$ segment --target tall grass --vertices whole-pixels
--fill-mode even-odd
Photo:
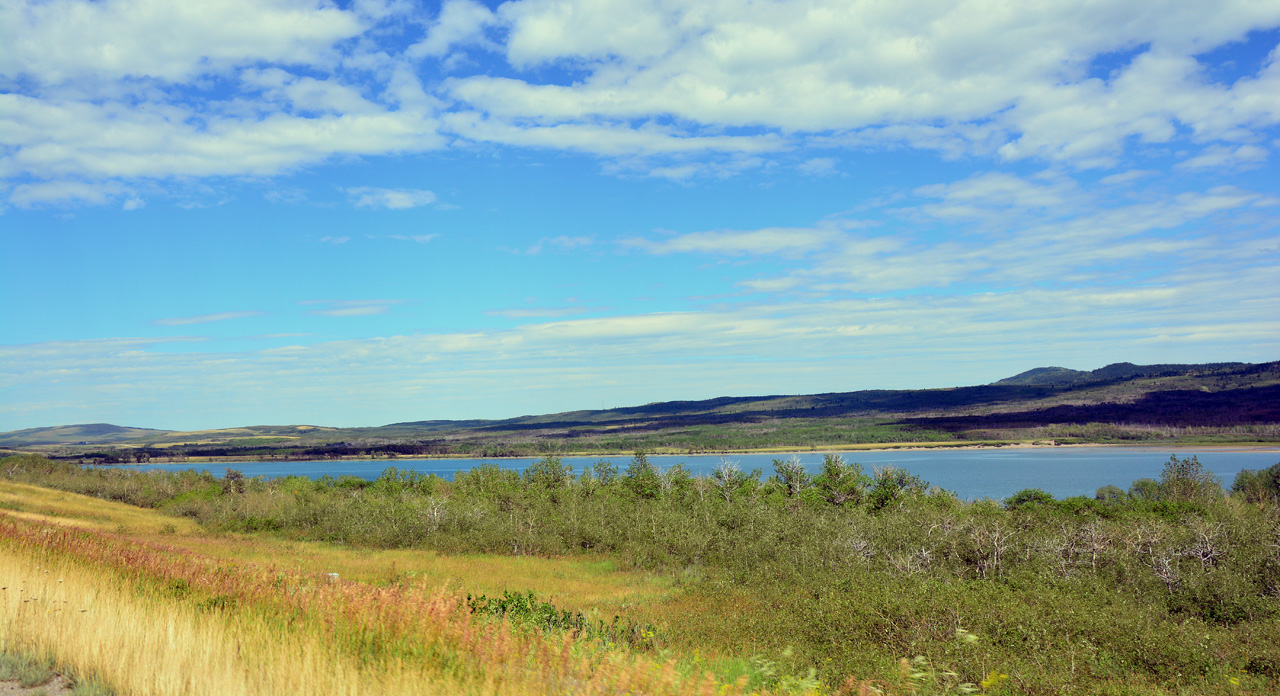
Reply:
[[[442,694],[621,693],[743,693],[743,685],[721,683],[715,678],[566,632],[515,630],[506,622],[486,620],[454,593],[417,585],[381,587],[228,563],[95,533],[9,520],[0,521],[1,650],[45,656],[103,679],[122,694]]]

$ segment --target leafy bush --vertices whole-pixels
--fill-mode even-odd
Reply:
[[[1095,496],[1095,500],[1106,502],[1118,502],[1124,500],[1126,494],[1124,490],[1114,485],[1107,485],[1097,489]]]
[[[846,503],[859,504],[864,500],[872,480],[864,475],[861,465],[857,463],[846,463],[839,454],[825,454],[823,460],[822,469],[813,481],[814,486],[821,492],[824,499],[832,505],[839,506]]]
[[[917,475],[894,467],[875,468],[871,489],[867,497],[868,505],[871,510],[879,510],[911,497],[923,495],[928,491],[928,484]]]
[[[1040,489],[1034,488],[1019,491],[1004,501],[1005,507],[1011,510],[1030,505],[1048,505],[1056,502],[1054,496]]]
[[[1237,474],[1232,486],[1232,491],[1249,502],[1258,503],[1273,503],[1280,502],[1280,462],[1265,469],[1259,470],[1243,470]]]

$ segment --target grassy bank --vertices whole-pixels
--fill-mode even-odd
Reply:
[[[510,694],[643,692],[656,694],[743,693],[747,684],[725,683],[691,665],[575,635],[491,618],[470,610],[464,596],[425,580],[400,577],[390,584],[358,582],[199,555],[121,535],[23,520],[0,521],[0,574],[4,579],[0,649],[42,657],[73,670],[94,674],[120,694]]]

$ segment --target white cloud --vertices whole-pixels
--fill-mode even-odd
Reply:
[[[549,318],[555,318],[575,315],[587,312],[589,308],[581,307],[528,307],[486,311],[485,315],[516,319]]]
[[[659,155],[666,156],[708,152],[759,153],[785,149],[785,141],[773,134],[744,136],[726,135],[691,135],[670,127],[650,122],[635,127],[625,124],[585,122],[562,123],[546,126],[525,124],[503,119],[489,118],[478,112],[454,112],[441,116],[442,126],[466,139],[519,146],[573,150],[615,157],[642,155]]]
[[[215,104],[200,114],[183,105],[106,103],[41,100],[21,95],[0,94],[0,143],[8,150],[0,155],[0,176],[81,177],[103,179],[163,178],[176,176],[271,175],[338,154],[376,154],[398,151],[429,149],[441,143],[431,120],[419,114],[396,111],[325,115],[312,117],[276,112],[261,117],[220,114]]]
[[[344,190],[352,197],[353,204],[358,207],[392,209],[408,209],[428,205],[436,201],[436,196],[432,191],[424,190],[375,188],[377,187],[353,187]]]
[[[706,253],[720,255],[764,255],[775,254],[790,255],[807,253],[827,246],[837,234],[835,230],[812,228],[767,228],[756,230],[727,230],[687,233],[656,241],[644,238],[631,238],[623,241],[624,245],[656,254],[685,253]]]
[[[151,340],[135,339],[0,347],[0,377],[16,403],[31,405],[32,412],[5,414],[6,422],[72,422],[67,410],[37,404],[80,403],[86,407],[76,413],[153,414],[148,404],[163,398],[192,427],[251,422],[317,422],[336,425],[375,424],[415,418],[513,415],[583,407],[607,398],[612,405],[676,398],[702,398],[723,394],[799,393],[903,386],[901,365],[908,360],[914,367],[911,386],[930,387],[988,381],[1040,364],[1055,364],[1065,356],[1099,366],[1122,356],[1139,362],[1200,362],[1221,359],[1223,349],[1242,361],[1270,359],[1280,347],[1275,321],[1250,310],[1250,303],[1280,301],[1280,269],[1261,263],[1241,271],[1168,273],[1164,285],[1140,288],[1077,287],[1029,288],[999,292],[834,300],[826,302],[757,302],[695,312],[674,312],[535,323],[498,331],[388,336],[235,352],[151,350]]]
[[[160,319],[155,321],[156,325],[167,326],[178,326],[216,322],[261,316],[265,315],[265,312],[257,311],[230,311],[192,316]]]
[[[513,249],[503,249],[507,251],[527,255],[538,255],[547,248],[551,248],[565,251],[589,247],[595,245],[595,238],[588,236],[574,236],[560,235],[555,237],[543,237],[531,246],[523,250]]]
[[[998,147],[1006,158],[1043,157],[1092,167],[1112,160],[1130,137],[1157,144],[1172,139],[1183,123],[1203,139],[1232,138],[1239,129],[1280,122],[1276,66],[1229,86],[1208,83],[1196,57],[1211,48],[1280,22],[1280,8],[1243,1],[1210,5],[1176,2],[1094,4],[1084,12],[1076,8],[977,1],[919,0],[891,9],[874,2],[763,3],[750,6],[638,2],[528,0],[504,4],[499,13],[508,26],[507,57],[517,68],[567,64],[586,74],[569,86],[478,74],[445,83],[451,95],[502,122],[528,119],[530,129],[589,123],[629,124],[662,116],[715,127],[761,127],[787,133],[823,133],[865,129],[874,141],[908,140],[918,147],[988,151]],[[1105,79],[1088,76],[1094,57],[1147,47]]]
[[[763,264],[779,257],[800,261],[779,275],[764,275],[736,282],[739,289],[759,293],[803,292],[818,297],[852,292],[872,296],[903,291],[933,291],[949,288],[1027,287],[1141,278],[1148,268],[1197,264],[1214,255],[1230,255],[1237,264],[1256,257],[1257,239],[1225,231],[1189,233],[1208,219],[1280,206],[1280,199],[1228,186],[1159,197],[1114,201],[1105,180],[1094,187],[1081,187],[1074,179],[1050,172],[1024,178],[1001,173],[981,173],[954,183],[918,187],[912,200],[899,200],[863,214],[889,217],[882,231],[834,218],[812,227],[699,232],[673,235],[664,239],[634,238],[623,240],[622,245],[655,254],[676,253],[744,257]]]
[[[774,153],[800,151],[799,170],[816,175],[833,173],[836,157],[806,157],[809,148],[911,147],[943,154],[1057,162],[1069,168],[1126,166],[1136,148],[1185,151],[1183,169],[1249,166],[1266,161],[1280,115],[1280,62],[1273,50],[1252,73],[1216,80],[1207,53],[1280,25],[1280,4],[1241,0],[1217,2],[1101,0],[1086,7],[979,0],[913,0],[892,7],[870,0],[692,4],[663,0],[511,0],[493,11],[472,0],[448,0],[435,16],[400,0],[367,0],[345,10],[317,0],[214,0],[189,4],[164,0],[10,0],[0,7],[0,78],[0,172],[14,204],[110,202],[141,180],[274,176],[343,156],[402,155],[476,142],[587,153],[607,159],[606,170],[674,179],[732,175],[764,166]],[[1097,61],[1113,61],[1104,74]]]
[[[813,176],[829,176],[839,173],[837,168],[835,159],[830,157],[810,158],[796,167],[797,169],[806,174]]]
[[[443,57],[455,47],[472,43],[482,43],[484,39],[484,28],[497,22],[495,16],[489,9],[478,3],[471,0],[446,0],[443,4],[436,20],[428,29],[426,37],[406,50],[406,56],[411,58],[434,57]]]
[[[357,15],[311,0],[203,0],[199,2],[175,2],[171,0],[106,0],[98,3],[79,0],[47,0],[43,2],[5,2],[0,7],[0,41],[6,48],[0,55],[0,75],[28,77],[48,84],[83,78],[112,79],[128,77],[183,81],[236,66],[262,62],[298,64],[320,63],[330,60],[333,43],[361,34],[365,27]]]
[[[115,182],[89,182],[70,180],[55,180],[16,185],[9,194],[9,200],[16,205],[22,207],[31,207],[49,204],[76,204],[99,205],[107,203],[128,192],[127,187]]]
[[[1220,145],[1216,145],[1205,148],[1198,156],[1189,158],[1178,164],[1176,168],[1182,170],[1215,169],[1221,169],[1241,167],[1260,164],[1266,161],[1268,157],[1267,151],[1260,147],[1252,145],[1243,145],[1234,148]]]
[[[313,306],[318,305],[323,308],[311,310],[311,314],[319,316],[340,317],[349,317],[378,315],[387,313],[392,306],[404,303],[404,300],[309,300],[299,303],[305,306]]]

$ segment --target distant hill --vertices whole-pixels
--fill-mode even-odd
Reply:
[[[1145,437],[1155,428],[1248,428],[1231,436],[1240,441],[1260,438],[1280,441],[1280,362],[1258,364],[1238,363],[1136,365],[1118,362],[1089,372],[1061,367],[1039,367],[987,385],[919,390],[870,390],[803,395],[771,395],[653,403],[637,406],[525,416],[500,420],[414,421],[364,428],[259,425],[228,429],[181,432],[93,424],[37,428],[0,434],[0,447],[38,449],[74,457],[93,448],[132,448],[147,456],[272,456],[325,457],[432,454],[509,455],[571,449],[575,451],[625,451],[650,447],[703,451],[727,447],[773,447],[943,440],[1057,437],[1051,426],[1110,423],[1129,437]]]
[[[1091,376],[1091,372],[1075,370],[1061,367],[1041,367],[1029,370],[1014,376],[997,381],[995,385],[1060,385],[1075,384],[1085,381]]]
[[[103,444],[124,443],[163,434],[169,431],[119,426],[103,423],[94,423],[36,428],[0,433],[0,446],[14,447],[40,445]]]
[[[1170,364],[1140,365],[1125,362],[1112,364],[1092,371],[1082,371],[1059,367],[1043,367],[1030,370],[994,383],[996,385],[1077,385],[1089,383],[1140,378],[1202,374],[1251,367],[1248,363]]]

